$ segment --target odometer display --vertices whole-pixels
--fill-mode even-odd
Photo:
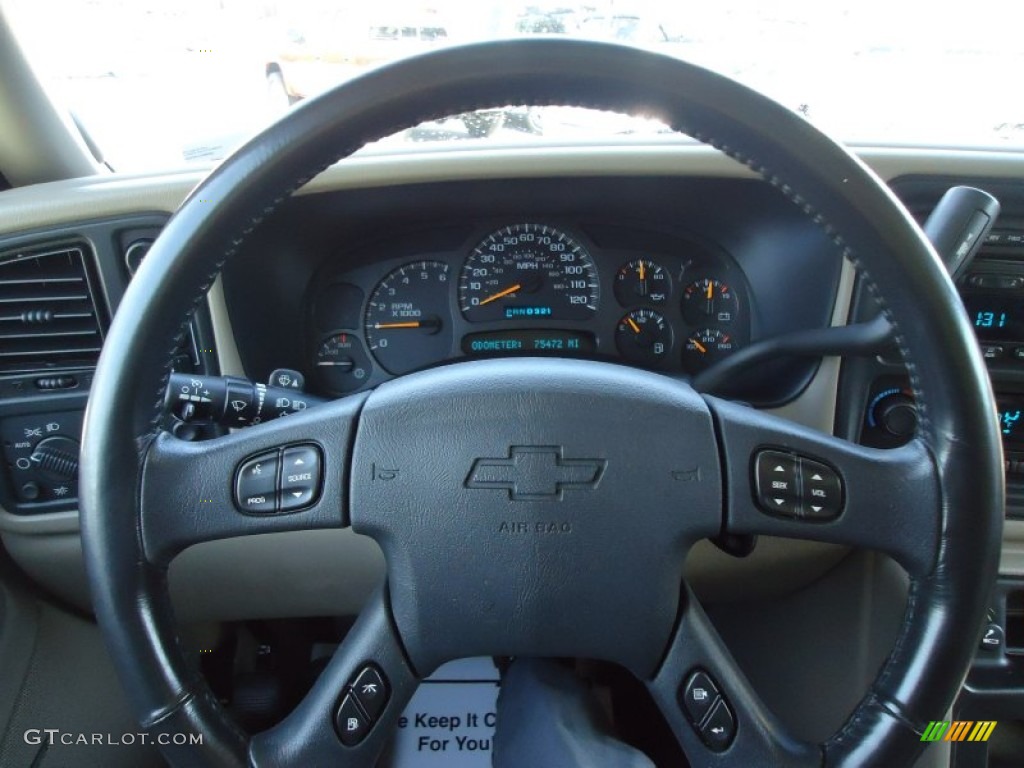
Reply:
[[[596,269],[590,255],[578,241],[555,227],[540,224],[524,223],[505,227],[487,236],[473,251],[464,263],[459,282],[459,305],[466,320],[473,322],[512,320],[585,320],[592,317],[598,306],[600,288]]]
[[[542,330],[530,330],[497,331],[477,333],[466,335],[462,341],[462,351],[468,356],[491,356],[513,354],[527,354],[584,355],[593,353],[596,347],[593,335],[586,332]]]

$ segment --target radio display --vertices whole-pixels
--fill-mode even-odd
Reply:
[[[1024,299],[1002,295],[968,294],[963,299],[965,309],[979,339],[989,341],[1005,341],[1024,340]]]
[[[998,397],[997,402],[997,407],[999,418],[999,426],[1005,446],[1011,449],[1024,447],[1024,397],[1010,398]]]
[[[530,329],[474,333],[464,336],[462,340],[462,352],[469,356],[487,356],[513,353],[524,354],[556,353],[560,354],[583,355],[592,353],[596,347],[593,335],[585,332],[557,330],[536,330]]]

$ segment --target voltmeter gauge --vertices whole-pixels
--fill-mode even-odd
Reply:
[[[683,351],[683,365],[690,372],[696,374],[731,353],[738,348],[738,344],[730,333],[716,328],[703,328],[692,333],[687,337]]]
[[[733,323],[739,312],[738,298],[732,288],[725,282],[717,279],[703,278],[687,285],[683,290],[682,309],[686,322],[693,326],[700,326],[709,324],[726,325]]]
[[[323,390],[336,395],[355,391],[366,383],[372,370],[372,365],[359,337],[348,331],[336,331],[323,338],[316,350],[313,362],[316,381]]]
[[[658,366],[664,360],[672,345],[672,330],[661,313],[650,309],[638,309],[627,314],[618,322],[615,335],[616,345],[623,358],[631,362],[650,367]]]

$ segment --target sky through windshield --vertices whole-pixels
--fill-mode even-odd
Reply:
[[[529,35],[564,35],[622,42],[682,58],[735,78],[768,94],[847,141],[1017,148],[1024,145],[1024,88],[1014,81],[1024,69],[1024,4],[1017,0],[978,0],[966,13],[963,5],[865,0],[847,7],[823,0],[732,1],[697,4],[625,0],[582,3],[534,3],[383,0],[361,4],[304,0],[285,2],[247,0],[2,0],[30,57],[60,102],[74,111],[119,171],[213,163],[244,139],[299,101],[381,63],[436,47],[484,39]],[[406,132],[379,147],[467,140],[499,142],[595,140],[675,140],[657,123],[577,110],[513,107],[444,120]]]

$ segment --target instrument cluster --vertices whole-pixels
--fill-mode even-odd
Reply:
[[[462,247],[452,252],[407,252],[376,262],[370,253],[356,256],[367,265],[346,271],[330,271],[318,277],[312,291],[310,370],[315,388],[325,394],[343,394],[372,386],[386,379],[454,359],[514,355],[554,355],[617,361],[649,369],[693,375],[750,341],[752,308],[744,275],[729,256],[712,245],[665,237],[653,248],[612,247],[592,241],[584,228],[547,222],[523,221],[477,231]]]

